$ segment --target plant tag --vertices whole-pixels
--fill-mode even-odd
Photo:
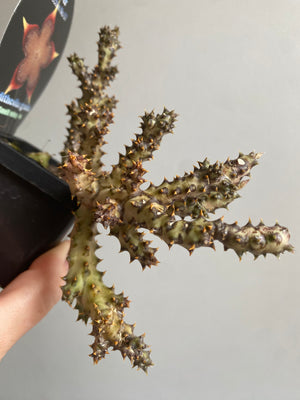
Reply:
[[[49,81],[62,55],[70,28],[75,0],[21,0],[15,10],[8,24],[0,45],[0,133],[7,135],[13,135],[20,124],[30,111]]]

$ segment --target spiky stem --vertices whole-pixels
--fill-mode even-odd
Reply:
[[[134,336],[134,325],[130,325],[124,322],[124,308],[128,307],[129,303],[128,299],[121,293],[117,295],[114,291],[114,287],[107,287],[102,280],[104,273],[97,270],[97,265],[100,261],[95,254],[98,248],[95,238],[98,232],[93,215],[90,210],[82,205],[76,213],[76,223],[71,234],[72,245],[69,257],[70,269],[68,274],[65,279],[67,284],[62,288],[63,292],[63,299],[71,305],[76,299],[75,309],[78,309],[78,320],[82,319],[86,324],[90,318],[93,326],[91,334],[95,338],[94,342],[91,346],[93,350],[91,354],[95,363],[104,358],[110,348],[116,349],[120,351],[123,357],[127,356],[130,360],[133,366],[137,366],[145,370],[152,364],[150,357],[150,353],[143,341],[143,336]]]
[[[125,154],[120,154],[118,163],[113,166],[110,173],[102,170],[102,161],[104,138],[113,119],[113,110],[116,104],[115,98],[108,96],[105,90],[117,73],[117,68],[110,63],[119,47],[118,30],[105,27],[100,32],[98,47],[98,63],[91,73],[84,64],[84,60],[75,55],[70,57],[71,68],[81,83],[82,96],[69,106],[70,127],[63,154],[64,160],[60,173],[69,184],[72,193],[79,203],[79,208],[75,213],[76,223],[71,234],[70,268],[63,291],[63,298],[71,305],[74,301],[79,313],[77,317],[86,323],[90,319],[93,325],[92,334],[95,338],[92,348],[92,357],[96,363],[104,357],[109,348],[120,351],[123,357],[128,357],[132,363],[146,371],[151,364],[150,353],[141,336],[134,336],[133,326],[123,322],[124,308],[128,307],[128,299],[121,294],[115,294],[113,287],[107,287],[103,282],[103,273],[97,270],[98,259],[95,254],[98,248],[96,239],[98,222],[110,230],[110,234],[118,238],[122,251],[128,251],[131,261],[138,260],[143,268],[159,263],[154,255],[157,249],[150,247],[150,241],[144,239],[141,227],[158,236],[170,246],[177,244],[187,249],[191,255],[196,247],[213,247],[216,240],[223,243],[225,250],[232,248],[240,258],[247,251],[256,257],[270,253],[277,255],[293,249],[289,242],[289,231],[278,224],[267,228],[262,222],[256,226],[249,223],[242,227],[225,223],[223,219],[211,220],[210,215],[220,208],[227,208],[232,201],[239,197],[238,193],[249,180],[251,169],[257,164],[261,154],[252,152],[247,155],[240,153],[236,159],[212,164],[206,159],[190,172],[181,177],[177,176],[170,182],[165,179],[161,184],[156,186],[152,184],[143,191],[140,184],[145,183],[143,162],[151,159],[158,148],[164,135],[172,133],[177,114],[165,108],[161,114],[147,113],[142,117],[141,132],[134,137],[131,146],[125,146]]]

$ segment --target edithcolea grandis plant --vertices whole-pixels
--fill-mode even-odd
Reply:
[[[131,260],[138,260],[143,269],[157,264],[156,251],[143,236],[145,229],[161,238],[170,248],[175,244],[185,247],[190,254],[198,247],[214,247],[215,240],[223,243],[225,250],[233,249],[240,259],[245,252],[253,253],[254,258],[271,253],[277,256],[286,251],[294,251],[289,242],[289,231],[277,223],[273,226],[265,226],[262,221],[255,227],[250,221],[241,228],[237,223],[227,224],[222,218],[212,219],[210,215],[220,208],[226,208],[235,199],[239,197],[239,192],[249,180],[251,169],[258,163],[261,153],[240,154],[234,159],[212,164],[206,159],[181,177],[177,176],[171,181],[165,179],[157,186],[151,183],[145,190],[140,186],[145,182],[143,162],[151,159],[155,150],[159,148],[163,136],[173,131],[176,116],[175,112],[164,109],[161,114],[150,112],[143,115],[141,123],[141,133],[135,135],[131,145],[125,147],[124,154],[119,154],[119,162],[112,166],[111,172],[104,171],[102,162],[104,139],[113,120],[116,98],[107,94],[106,90],[118,72],[112,61],[120,47],[118,28],[105,27],[100,30],[98,45],[98,63],[91,71],[75,53],[69,59],[72,70],[79,80],[82,95],[68,106],[70,125],[63,153],[63,163],[60,169],[61,176],[68,182],[72,195],[78,202],[78,208],[75,212],[75,223],[71,235],[71,246],[69,256],[70,268],[62,288],[63,299],[78,310],[78,318],[86,322],[91,321],[94,341],[91,354],[95,363],[104,358],[109,349],[119,350],[123,358],[128,357],[133,365],[146,371],[152,364],[149,348],[144,342],[144,335],[135,336],[134,326],[124,322],[124,309],[130,304],[126,296],[114,292],[114,287],[107,287],[103,280],[104,273],[97,269],[100,259],[95,255],[98,247],[95,237],[98,233],[97,224],[101,223],[120,243],[121,251],[128,251]]]

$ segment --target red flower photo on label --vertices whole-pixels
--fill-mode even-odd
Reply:
[[[57,6],[52,13],[45,19],[41,27],[36,24],[29,24],[23,16],[23,24],[24,28],[23,41],[22,45],[25,58],[18,64],[9,85],[6,90],[5,93],[18,89],[26,83],[26,90],[28,102],[30,102],[33,93],[39,80],[41,70],[46,68],[59,54],[55,51],[55,46],[51,38],[55,28],[55,23],[57,11]]]

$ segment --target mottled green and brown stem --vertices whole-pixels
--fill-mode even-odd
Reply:
[[[95,254],[98,248],[95,238],[98,233],[97,222],[110,229],[110,234],[118,238],[121,250],[129,253],[131,261],[138,260],[143,268],[158,264],[156,249],[150,246],[151,242],[145,239],[141,228],[155,234],[169,245],[179,244],[191,253],[198,247],[214,247],[215,240],[223,243],[225,250],[233,249],[240,258],[247,251],[256,257],[270,253],[277,256],[286,251],[292,251],[293,247],[289,243],[289,231],[278,224],[268,227],[261,223],[254,227],[250,221],[242,228],[236,223],[228,224],[221,218],[213,220],[210,215],[220,208],[227,208],[232,201],[240,197],[239,192],[250,179],[250,171],[257,164],[261,154],[252,152],[247,155],[240,153],[236,159],[212,164],[206,159],[181,177],[177,176],[170,182],[165,179],[159,186],[151,184],[143,191],[140,185],[145,182],[143,162],[152,159],[154,151],[158,149],[164,135],[172,133],[177,116],[174,112],[164,108],[161,114],[145,113],[140,126],[141,132],[135,135],[130,146],[126,146],[124,154],[120,154],[118,163],[112,166],[111,172],[104,171],[102,161],[104,137],[109,131],[109,126],[113,121],[113,111],[116,105],[116,99],[105,92],[118,70],[111,62],[120,46],[118,39],[118,30],[105,27],[100,30],[98,46],[98,63],[91,72],[85,65],[84,61],[75,54],[69,58],[72,70],[79,80],[82,96],[69,106],[70,126],[63,154],[62,177],[68,182],[73,196],[77,199],[79,207],[75,213],[76,221],[71,235],[70,268],[63,291],[63,299],[78,309],[78,317],[86,323],[91,320],[93,327],[91,334],[94,338],[91,355],[96,363],[103,358],[110,348],[120,351],[123,357],[128,357],[133,365],[146,370],[152,364],[148,347],[144,344],[143,335],[135,337],[134,326],[124,322],[124,309],[130,304],[123,294],[115,294],[113,287],[107,287],[103,281],[104,273],[97,270],[99,260]]]

